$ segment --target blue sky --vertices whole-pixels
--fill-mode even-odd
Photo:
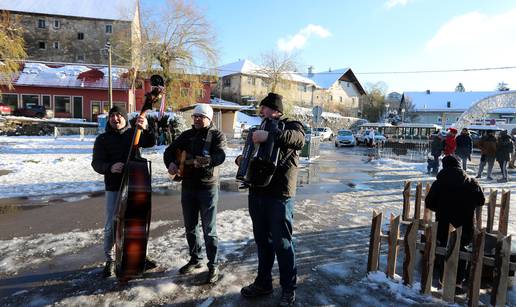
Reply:
[[[278,0],[247,1],[219,0],[200,0],[196,3],[202,8],[213,25],[217,36],[220,64],[225,64],[246,58],[259,64],[260,55],[271,50],[296,53],[301,72],[312,64],[317,72],[347,67],[352,68],[362,84],[381,81],[386,83],[390,91],[437,90],[452,90],[461,81],[467,90],[493,90],[498,82],[505,81],[512,89],[516,89],[516,69],[473,72],[409,74],[363,74],[370,72],[430,70],[516,66],[516,1],[510,0],[483,1],[479,0],[408,0],[316,1],[300,0],[296,1]]]

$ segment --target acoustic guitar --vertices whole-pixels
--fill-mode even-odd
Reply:
[[[207,166],[210,162],[210,157],[206,157],[196,156],[195,158],[191,159],[187,159],[187,152],[184,150],[177,150],[176,153],[176,158],[178,169],[177,173],[174,175],[169,175],[171,176],[173,181],[175,181],[179,182],[183,180],[185,172],[185,166],[195,165],[197,163],[200,167]]]

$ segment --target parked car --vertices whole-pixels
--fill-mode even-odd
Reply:
[[[369,130],[368,132],[367,130],[363,132],[358,134],[356,138],[357,144],[367,144],[369,141]],[[386,142],[386,137],[380,133],[376,131],[375,130],[374,141],[374,142],[378,144],[378,143],[382,144]]]
[[[354,146],[356,145],[356,141],[354,136],[351,130],[344,129],[340,129],[339,131],[338,129],[337,135],[335,138],[335,147],[346,146]]]
[[[0,115],[11,115],[12,111],[11,107],[9,105],[2,103],[0,103]]]
[[[333,139],[334,135],[332,130],[328,127],[317,127],[319,128],[314,128],[314,133],[315,133],[320,136],[322,141],[331,140]]]
[[[27,105],[26,107],[17,109],[13,112],[13,115],[17,116],[36,117],[41,118],[45,117],[46,113],[46,108],[42,105]]]

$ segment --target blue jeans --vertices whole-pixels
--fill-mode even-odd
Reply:
[[[249,212],[252,220],[254,237],[257,246],[258,258],[258,275],[255,281],[258,285],[267,288],[272,287],[272,281],[271,272],[276,255],[278,261],[278,265],[280,274],[280,281],[283,291],[291,291],[296,288],[297,272],[294,247],[292,239],[293,221],[293,213],[294,199],[283,197],[278,198],[274,197],[257,196],[249,193]]]
[[[116,207],[116,202],[118,197],[119,191],[106,191],[105,194],[106,201],[106,205],[105,209],[106,217],[104,229],[104,248],[103,246],[106,261],[113,261],[112,253],[112,249],[114,244],[114,229],[113,229]]]
[[[199,214],[202,223],[206,252],[208,260],[208,267],[212,267],[217,264],[218,246],[218,238],[216,230],[216,220],[218,196],[218,186],[213,186],[212,188],[204,190],[188,190],[182,189],[181,198],[186,236],[189,248],[189,252],[191,260],[198,261],[202,260],[201,251],[201,244],[199,232]]]

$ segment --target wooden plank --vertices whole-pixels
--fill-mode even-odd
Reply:
[[[428,195],[430,190],[431,186],[430,182],[428,182],[426,183],[425,192],[425,197]]]
[[[480,232],[475,229],[475,234],[473,242],[473,246],[471,266],[469,274],[468,297],[468,307],[477,307],[479,304],[479,298],[481,281],[481,277],[483,264],[484,250],[486,231],[484,228]]]
[[[375,210],[373,210],[373,215],[371,227],[369,250],[367,268],[367,272],[376,271],[378,270],[379,263],[380,245],[381,225],[382,217],[382,213]]]
[[[510,197],[510,190],[508,191],[502,191],[501,200],[501,206],[499,218],[499,224],[498,229],[499,233],[500,233],[505,236],[508,235],[508,223],[509,219]]]
[[[421,213],[420,215],[421,210],[422,192],[422,183],[420,182],[418,182],[416,187],[415,202],[415,207],[414,218],[415,220],[419,220],[421,217]]]
[[[475,213],[475,219],[476,223],[475,226],[477,230],[483,229],[482,228],[482,210],[483,206],[480,206],[476,208]]]
[[[443,300],[449,303],[453,303],[455,295],[456,280],[459,257],[460,242],[462,230],[462,227],[460,227],[450,232],[449,231],[448,244],[448,248],[450,252],[449,256],[445,258],[443,277]],[[454,227],[450,225],[450,231]]]
[[[494,218],[496,203],[497,195],[497,190],[495,190],[491,189],[489,197],[488,206],[487,211],[488,209],[487,224],[487,232],[492,234],[493,230]]]
[[[436,240],[437,234],[437,230],[438,222],[433,222],[428,225],[425,229],[425,236],[426,240],[422,262],[422,266],[421,291],[422,294],[431,294],[431,289],[433,273],[435,257]]]
[[[411,187],[411,183],[410,181],[406,181],[404,185],[403,196],[403,203],[402,220],[406,221],[409,220],[410,210],[410,197]]]
[[[405,285],[413,285],[413,276],[414,268],[416,260],[416,244],[417,234],[419,227],[419,221],[415,219],[408,227],[404,237],[404,247],[405,259],[403,265],[403,281]]]
[[[396,266],[396,261],[398,249],[398,243],[399,232],[400,216],[395,217],[391,213],[390,223],[390,227],[388,243],[387,271],[387,277],[394,278]]]
[[[491,304],[494,306],[505,306],[506,301],[508,280],[509,268],[510,252],[511,236],[507,236],[499,239],[497,243],[495,261],[496,261],[495,272],[495,276],[493,286],[493,291],[491,295]]]

